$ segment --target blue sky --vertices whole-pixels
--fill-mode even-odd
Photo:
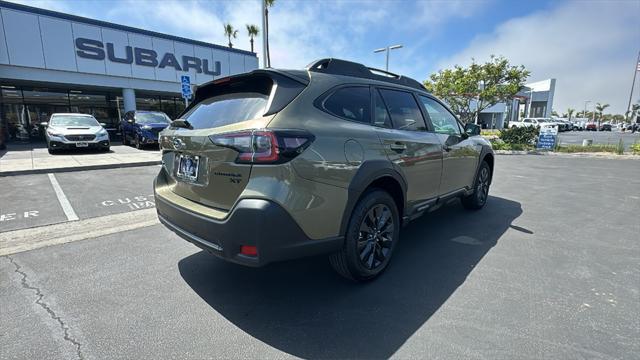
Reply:
[[[391,53],[390,70],[424,81],[432,72],[457,64],[468,64],[472,57],[481,62],[493,54],[506,56],[515,64],[523,64],[532,72],[530,82],[553,77],[558,80],[554,108],[561,113],[569,107],[582,109],[585,100],[611,104],[611,112],[622,112],[626,109],[636,56],[640,48],[640,0],[578,1],[521,1],[473,0],[425,1],[277,0],[270,13],[270,33],[273,67],[300,68],[320,57],[338,57],[358,61],[374,67],[384,68],[384,54],[373,54],[373,49],[399,43],[405,47]],[[234,47],[249,49],[249,43],[244,26],[251,23],[261,26],[259,0],[220,1],[129,0],[13,0],[25,4],[224,45],[228,42],[223,34],[222,23],[229,22],[240,30]],[[259,54],[262,43],[258,40],[256,46]],[[636,86],[636,95],[640,95],[640,87]]]

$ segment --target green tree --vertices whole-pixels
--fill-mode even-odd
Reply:
[[[249,38],[250,36],[251,52],[254,52],[254,37],[258,36],[259,32],[259,30],[258,26],[251,24],[247,24],[246,27]]]
[[[575,109],[569,108],[567,110],[568,119],[571,120],[572,116],[575,111]]]
[[[638,104],[633,104],[630,110],[628,110],[625,114],[625,118],[626,122],[628,122],[632,123],[636,121],[636,117],[638,114],[640,110],[640,103],[636,103]]]
[[[453,111],[458,114],[465,123],[473,121],[480,112],[498,103],[509,101],[523,88],[524,84],[530,73],[522,66],[511,66],[506,58],[492,55],[489,61],[483,64],[479,64],[472,60],[472,64],[467,67],[456,66],[452,69],[445,69],[431,75],[429,79],[424,82],[425,88],[447,102]]]
[[[234,29],[234,28],[231,24],[227,23],[228,24],[224,24],[224,32],[225,36],[227,36],[229,40],[229,47],[232,48],[233,46],[232,41],[231,43],[231,38],[234,38],[234,40],[237,36],[238,31]]]
[[[266,39],[266,65],[267,67],[271,67],[270,58],[269,37],[269,18],[268,16],[269,12],[269,8],[274,6],[273,5],[275,4],[275,0],[264,0],[265,5],[265,24],[264,35]]]
[[[599,115],[598,122],[598,126],[599,126],[601,121],[603,118],[603,113],[606,108],[610,106],[609,104],[605,104],[597,103],[595,108],[597,112]]]

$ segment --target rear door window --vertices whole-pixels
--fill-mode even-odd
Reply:
[[[351,86],[338,89],[325,100],[323,106],[326,111],[336,116],[352,121],[364,123],[371,123],[371,118],[370,114],[371,110],[371,103],[369,87],[359,86]]]
[[[384,89],[379,89],[381,95],[386,105],[394,127],[399,130],[420,131],[426,131],[427,129],[422,114],[414,97],[411,93],[403,91]]]

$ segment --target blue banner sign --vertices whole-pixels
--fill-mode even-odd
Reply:
[[[553,150],[556,146],[558,130],[556,126],[551,127],[541,127],[536,148],[546,150]]]

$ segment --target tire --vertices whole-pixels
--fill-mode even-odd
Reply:
[[[484,207],[488,198],[488,193],[491,182],[491,170],[489,164],[485,161],[483,161],[480,166],[477,173],[474,186],[474,191],[471,195],[462,197],[462,204],[467,209],[474,210],[478,210]]]
[[[121,130],[122,138],[122,144],[126,146],[130,144],[129,143],[127,139],[126,134],[123,130]]]
[[[365,193],[355,206],[351,214],[345,237],[343,248],[338,252],[330,255],[329,260],[331,265],[339,274],[348,279],[360,282],[374,279],[382,273],[387,267],[399,238],[400,223],[399,214],[395,201],[387,192],[378,189],[374,189]],[[368,236],[365,229],[370,230],[372,234]]]
[[[50,147],[48,147],[48,153],[52,155],[55,154],[55,150]]]

